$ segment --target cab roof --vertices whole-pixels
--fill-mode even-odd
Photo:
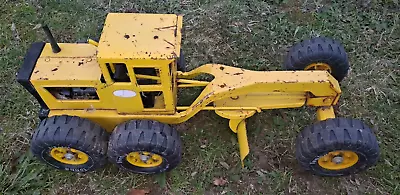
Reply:
[[[159,60],[174,59],[178,57],[180,52],[182,21],[182,16],[174,14],[149,14],[127,13],[110,13],[107,16],[99,42],[97,58],[102,59],[161,59]]]

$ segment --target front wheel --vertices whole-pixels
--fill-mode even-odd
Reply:
[[[181,142],[177,131],[169,126],[169,125],[154,121],[142,120],[132,120],[119,125],[117,127],[113,132],[110,138],[108,152],[109,160],[124,169],[135,173],[148,174],[160,173],[163,172],[168,171],[176,167],[179,163],[181,159]]]
[[[300,164],[304,169],[312,171],[315,174],[323,176],[343,176],[359,172],[373,166],[377,162],[379,155],[379,149],[377,139],[371,130],[359,120],[340,118],[334,118],[319,122],[306,128],[298,135],[296,143],[296,157]]]

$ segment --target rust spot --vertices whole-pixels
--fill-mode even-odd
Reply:
[[[83,65],[84,63],[83,62],[79,62],[78,65],[79,66]]]
[[[222,70],[226,69],[222,66],[218,69]]]
[[[167,49],[171,48],[167,46],[166,49]]]
[[[295,81],[282,81],[285,83],[297,83],[299,81],[297,80]]]
[[[137,35],[133,34],[132,37],[135,37]]]
[[[40,71],[38,70],[33,73],[36,74]]]
[[[279,90],[273,90],[273,92],[282,92]]]
[[[221,88],[223,88],[227,86],[226,83],[224,83],[220,85],[217,85]]]
[[[160,38],[156,35],[152,38],[156,39]]]
[[[235,73],[232,75],[240,75],[244,73],[242,72],[237,72],[239,73]]]
[[[50,71],[57,71],[58,69],[59,68],[55,68]]]

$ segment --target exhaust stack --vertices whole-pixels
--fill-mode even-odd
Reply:
[[[55,40],[48,26],[47,25],[43,25],[42,28],[46,35],[51,45],[53,53],[58,53],[62,50],[61,49]]]

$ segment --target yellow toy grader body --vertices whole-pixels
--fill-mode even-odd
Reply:
[[[214,110],[219,116],[229,119],[229,128],[237,134],[242,162],[249,152],[246,131],[245,119],[262,110],[301,107],[305,105],[317,108],[317,118],[320,122],[304,130],[298,137],[296,155],[301,165],[317,174],[332,176],[351,174],[369,167],[377,161],[379,150],[376,139],[371,130],[359,120],[336,118],[333,107],[338,102],[341,92],[338,81],[344,78],[348,70],[347,55],[339,42],[326,38],[316,38],[305,41],[292,48],[285,63],[286,71],[252,71],[219,64],[206,64],[188,72],[179,71],[182,66],[181,42],[182,16],[171,14],[108,14],[99,43],[90,39],[87,43],[56,43],[47,27],[43,27],[51,43],[33,43],[17,76],[18,81],[37,98],[42,107],[40,114],[42,121],[32,138],[31,149],[36,156],[56,168],[78,172],[90,171],[105,164],[107,158],[121,167],[137,173],[156,173],[170,170],[178,165],[181,159],[181,150],[179,135],[170,125],[184,122],[202,110]],[[178,88],[203,87],[202,92],[189,106],[177,106]],[[209,81],[196,79],[203,74],[212,75],[213,79]]]

